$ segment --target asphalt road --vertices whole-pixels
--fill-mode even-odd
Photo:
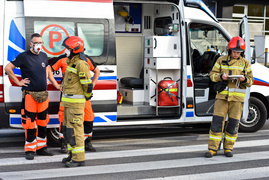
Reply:
[[[54,154],[52,157],[36,156],[33,161],[25,160],[23,149],[24,141],[24,130],[0,129],[0,178],[5,179],[92,179],[104,180],[119,179],[214,179],[269,179],[269,121],[267,121],[265,126],[260,131],[253,133],[240,133],[234,149],[234,158],[229,158],[225,157],[222,150],[218,152],[218,155],[210,159],[203,157],[207,149],[208,133],[208,127],[200,127],[160,126],[125,127],[115,128],[96,128],[94,134],[93,145],[98,151],[94,153],[86,152],[86,166],[77,168],[65,168],[61,161],[66,155],[60,153],[59,147],[49,147]]]

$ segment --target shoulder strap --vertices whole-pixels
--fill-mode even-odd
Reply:
[[[244,59],[245,65],[243,71],[244,75],[245,74],[246,62]]]

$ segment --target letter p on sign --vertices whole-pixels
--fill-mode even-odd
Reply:
[[[54,42],[58,42],[61,41],[62,37],[62,34],[60,32],[56,31],[49,31],[49,47],[52,48],[53,48],[53,44]],[[56,37],[58,38],[55,38]]]

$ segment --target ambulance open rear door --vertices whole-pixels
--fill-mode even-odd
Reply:
[[[250,39],[249,35],[248,20],[246,16],[240,21],[239,28],[239,36],[243,38],[245,42],[245,57],[250,63],[251,65],[250,45]],[[246,90],[246,95],[245,97],[243,111],[242,115],[241,122],[246,122],[248,117],[249,111],[249,103],[250,93],[250,89],[248,86]]]

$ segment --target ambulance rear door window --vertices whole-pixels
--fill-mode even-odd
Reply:
[[[103,24],[91,24],[79,23],[77,24],[78,36],[81,37],[83,40],[84,38],[85,53],[90,56],[98,56],[102,55],[104,48],[104,31],[105,29]]]

